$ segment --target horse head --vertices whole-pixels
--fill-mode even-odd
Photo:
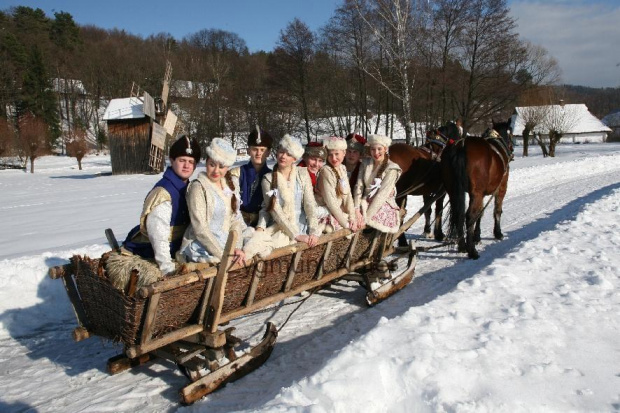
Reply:
[[[493,127],[492,129],[500,136],[509,150],[511,157],[514,151],[512,139],[513,135],[512,134],[511,121],[510,120],[503,122],[498,122],[492,121]]]
[[[446,144],[450,145],[454,143],[462,138],[462,129],[454,122],[450,121],[436,129],[438,135],[442,137],[446,143]]]

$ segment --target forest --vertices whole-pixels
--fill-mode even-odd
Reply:
[[[134,85],[154,96],[160,96],[167,63],[172,65],[169,106],[180,119],[183,131],[198,138],[204,146],[216,136],[234,137],[244,135],[257,123],[277,137],[289,132],[309,141],[321,134],[345,135],[357,128],[360,132],[392,134],[396,122],[404,127],[407,143],[420,144],[421,130],[460,118],[466,131],[478,133],[494,120],[506,120],[518,105],[550,104],[562,99],[568,103],[585,103],[598,118],[620,107],[620,89],[596,89],[558,84],[561,74],[557,62],[543,47],[520,39],[505,0],[431,0],[425,3],[408,0],[343,0],[323,27],[315,33],[300,19],[295,19],[282,28],[274,50],[250,52],[244,39],[234,33],[208,27],[178,39],[164,32],[142,37],[124,31],[77,25],[70,12],[60,11],[48,16],[40,9],[20,6],[0,11],[0,103],[5,110],[0,112],[0,157],[20,155],[33,159],[53,149],[73,156],[89,150],[86,140],[102,149],[106,143],[106,131],[100,115],[111,98],[128,97]]]

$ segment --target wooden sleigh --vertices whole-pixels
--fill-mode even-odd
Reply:
[[[368,290],[366,300],[369,305],[374,305],[406,286],[413,279],[416,262],[416,249],[410,246],[406,251],[395,252],[394,241],[418,219],[429,203],[403,225],[396,234],[386,234],[376,231],[352,233],[344,229],[322,236],[316,246],[310,248],[303,242],[274,250],[264,261],[256,259],[247,266],[231,265],[231,252],[239,234],[232,232],[227,241],[222,262],[213,268],[202,264],[185,264],[176,275],[127,293],[114,288],[108,280],[100,260],[75,255],[67,265],[50,268],[49,274],[52,279],[62,279],[79,325],[73,332],[73,340],[80,341],[91,336],[98,336],[124,343],[124,354],[108,359],[107,370],[111,375],[145,363],[155,357],[165,358],[177,364],[192,382],[180,390],[182,403],[190,404],[229,382],[239,378],[254,370],[267,360],[277,340],[277,328],[269,322],[262,340],[243,355],[238,357],[234,349],[241,341],[232,334],[234,328],[224,328],[230,321],[265,308],[284,299],[344,278],[356,280]],[[406,263],[397,274],[395,262],[402,258]]]

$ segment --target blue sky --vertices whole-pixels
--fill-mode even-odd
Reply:
[[[145,1],[119,0],[94,1],[88,0],[0,0],[0,10],[19,5],[42,8],[50,17],[54,11],[67,11],[80,25],[91,24],[108,29],[117,28],[144,36],[161,32],[168,32],[178,39],[204,28],[218,28],[236,33],[245,40],[251,51],[273,49],[282,29],[294,18],[298,17],[316,31],[328,21],[341,0],[192,0],[174,2],[158,0]],[[562,82],[595,87],[620,87],[620,0],[509,0],[512,16],[517,19],[519,32],[522,37],[546,48],[559,62],[563,73]]]

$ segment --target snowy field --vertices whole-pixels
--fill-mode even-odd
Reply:
[[[493,241],[491,213],[484,217],[480,260],[472,261],[446,247],[420,254],[414,281],[397,295],[373,308],[366,308],[362,289],[342,281],[312,295],[283,328],[270,359],[255,372],[186,408],[178,404],[178,391],[187,381],[171,363],[158,362],[110,377],[105,371],[106,360],[122,351],[121,347],[94,337],[76,344],[70,337],[76,323],[61,282],[47,278],[47,267],[62,264],[73,254],[99,255],[107,250],[103,229],[112,228],[120,240],[137,221],[144,197],[159,176],[111,176],[109,157],[92,155],[84,160],[84,170],[79,172],[74,158],[47,157],[36,160],[35,175],[13,170],[0,172],[0,412],[146,412],[179,411],[442,412],[620,411],[620,145],[614,144],[559,145],[556,158],[542,158],[536,147],[527,159],[518,154],[513,162],[503,216],[504,241]],[[268,312],[236,320],[238,335],[258,341],[267,320],[281,326],[294,306],[281,305]],[[418,238],[422,222],[417,222],[408,235],[422,245],[434,245]]]

